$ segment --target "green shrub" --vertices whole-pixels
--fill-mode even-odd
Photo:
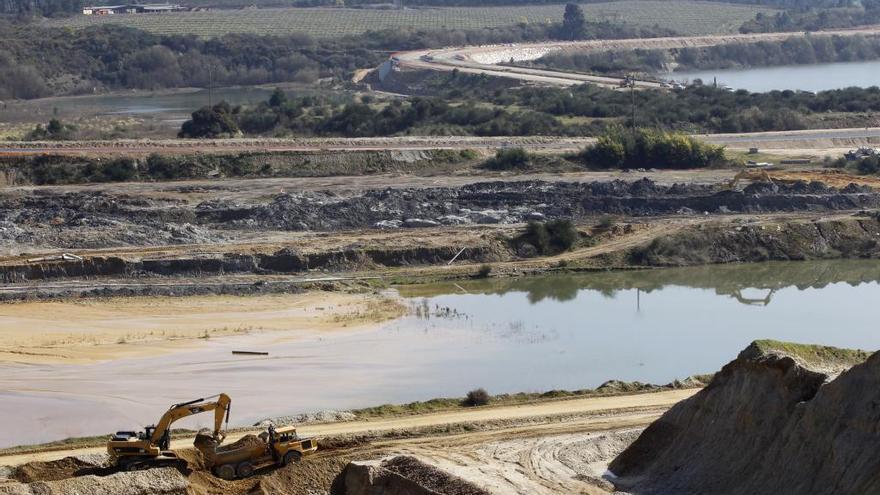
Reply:
[[[492,266],[488,264],[484,264],[480,266],[478,271],[476,275],[477,278],[486,278],[491,274],[492,270]]]
[[[38,124],[25,138],[29,140],[67,140],[72,138],[72,131],[76,130],[75,126],[64,124],[59,119],[51,118],[46,127]]]
[[[178,135],[179,138],[208,138],[231,137],[240,134],[240,130],[233,114],[234,110],[226,101],[222,101],[212,107],[206,106],[199,109],[191,114],[191,119],[184,122]]]
[[[579,238],[579,233],[571,221],[567,219],[558,219],[546,222],[541,222],[533,221],[528,223],[525,232],[516,240],[516,244],[521,245],[525,243],[535,247],[538,253],[542,255],[550,255],[569,250],[574,246]]]
[[[724,165],[727,161],[723,147],[707,144],[685,134],[666,132],[650,129],[638,129],[634,132],[620,127],[614,127],[598,138],[596,143],[586,148],[580,155],[580,159],[589,166],[600,168],[643,168],[680,169],[703,168]]]
[[[483,406],[488,404],[492,398],[486,390],[482,388],[477,388],[479,389],[472,390],[468,392],[466,397],[462,403],[463,406],[470,407]]]
[[[859,162],[856,168],[859,174],[868,175],[873,174],[877,174],[880,170],[880,156],[868,156],[870,157],[865,157],[859,160]]]
[[[462,159],[469,160],[473,160],[479,157],[479,153],[475,150],[471,149],[464,149],[459,152],[459,154]]]
[[[506,148],[504,149],[499,149],[494,157],[486,161],[483,166],[488,169],[495,170],[504,170],[519,169],[527,167],[530,161],[529,154],[522,148]]]
[[[137,169],[133,160],[128,158],[119,158],[103,165],[100,170],[100,176],[92,180],[111,182],[121,182],[131,180],[137,175]]]
[[[181,173],[179,165],[175,159],[169,156],[154,154],[148,156],[146,161],[147,173],[152,179],[176,179],[180,177]]]

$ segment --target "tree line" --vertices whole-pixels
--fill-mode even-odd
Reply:
[[[795,1],[793,6],[786,5],[784,0],[780,6],[789,9],[775,14],[758,13],[755,18],[744,23],[740,28],[741,33],[767,32],[802,31],[816,31],[826,29],[836,29],[877,24],[880,20],[880,0],[839,1],[833,0],[822,2],[809,1],[805,2]]]
[[[631,126],[632,97],[636,108],[636,125],[670,131],[701,132],[747,132],[793,130],[828,124],[817,117],[829,113],[859,113],[880,111],[880,88],[852,88],[812,93],[785,91],[754,93],[742,90],[733,92],[707,86],[698,86],[675,91],[645,90],[631,94],[587,84],[570,88],[529,87],[500,89],[492,80],[478,76],[452,74],[438,76],[429,84],[437,88],[436,96],[376,101],[369,97],[348,97],[347,101],[332,101],[320,96],[290,97],[279,90],[266,102],[250,107],[232,107],[224,103],[199,110],[181,129],[180,137],[217,137],[243,134],[279,136],[304,135],[357,137],[417,134],[502,136],[507,135],[599,135],[618,125]]]
[[[218,38],[204,39],[191,35],[161,36],[122,26],[93,26],[79,30],[53,29],[34,23],[0,21],[0,37],[4,42],[0,47],[0,99],[18,98],[25,99],[64,94],[84,94],[116,89],[150,89],[265,84],[291,81],[309,83],[325,77],[347,82],[355,69],[377,66],[394,51],[459,45],[535,41],[551,39],[614,38],[653,36],[671,34],[664,30],[585,20],[579,8],[575,8],[555,25],[520,25],[472,30],[433,30],[397,29],[317,41],[305,35],[263,36],[248,34],[229,34]]]

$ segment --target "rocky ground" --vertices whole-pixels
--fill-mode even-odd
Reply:
[[[88,296],[198,294],[255,294],[295,292],[314,280],[360,278],[367,276],[469,277],[483,264],[491,264],[495,274],[525,273],[556,268],[583,269],[681,265],[743,261],[871,257],[879,256],[880,225],[873,211],[880,207],[880,194],[870,180],[839,173],[786,170],[773,183],[756,182],[729,189],[727,182],[733,171],[652,172],[649,179],[618,173],[583,173],[564,175],[553,181],[548,174],[489,178],[453,176],[382,178],[267,179],[9,188],[0,194],[0,249],[8,254],[0,260],[0,299]],[[579,238],[571,251],[543,257],[515,242],[526,222],[570,218],[578,225]],[[47,281],[40,287],[18,283]]]
[[[391,229],[470,225],[516,224],[532,220],[560,218],[580,219],[605,214],[644,217],[663,215],[754,214],[803,211],[826,212],[880,207],[880,195],[867,186],[850,185],[840,189],[819,182],[780,184],[757,183],[746,186],[742,191],[721,190],[718,186],[679,184],[661,185],[648,179],[583,183],[528,181],[474,183],[457,187],[371,189],[351,194],[340,194],[334,191],[290,191],[246,202],[225,199],[222,189],[197,202],[157,195],[150,198],[105,192],[67,192],[50,189],[5,193],[0,198],[0,242],[8,251],[23,250],[28,246],[50,249],[92,249],[122,246],[150,246],[184,244],[225,243],[243,240],[257,233],[295,231],[333,231],[374,228]]]

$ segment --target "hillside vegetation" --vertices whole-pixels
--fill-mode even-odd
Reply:
[[[392,51],[454,45],[545,40],[559,38],[562,15],[555,22],[469,30],[418,30],[414,28],[373,31],[357,36],[341,36],[317,40],[304,34],[273,36],[250,34],[230,34],[210,39],[200,38],[194,35],[158,35],[131,28],[109,25],[76,30],[41,27],[37,24],[0,22],[0,38],[5,41],[0,47],[0,99],[18,98],[26,99],[52,95],[93,93],[109,89],[149,89],[263,84],[290,81],[310,84],[323,77],[346,83],[355,69],[375,67],[388,58]],[[586,22],[582,38],[625,38],[671,34],[666,30],[605,22]],[[148,15],[120,15],[115,17],[153,17]],[[296,27],[314,23],[294,23]],[[156,16],[171,20],[173,16]]]
[[[754,132],[829,127],[828,113],[838,114],[843,124],[849,123],[845,116],[857,116],[880,110],[880,88],[833,90],[816,94],[788,91],[775,91],[767,93],[731,92],[709,86],[701,86],[673,91],[638,91],[634,95],[586,84],[570,88],[513,88],[502,91],[494,88],[487,78],[450,73],[430,75],[437,90],[434,97],[412,97],[405,100],[349,96],[348,101],[330,100],[316,96],[292,97],[279,90],[266,102],[253,106],[231,106],[223,103],[196,111],[181,129],[180,137],[196,138],[234,136],[240,132],[249,135],[366,137],[400,135],[476,135],[480,136],[577,135],[599,135],[631,123],[632,99],[636,100],[636,126],[669,131],[706,132]],[[622,166],[611,162],[626,161],[627,148],[644,151],[644,146],[662,135],[640,135],[634,144],[622,139],[630,134],[617,132],[618,138],[603,149],[602,159],[594,157],[597,166]],[[674,140],[672,148],[687,155],[692,151],[701,156],[699,163],[710,166],[715,160],[709,149],[695,148],[692,143]]]
[[[392,9],[388,10],[324,8],[305,9],[297,8],[275,9],[221,10],[203,12],[187,12],[165,15],[75,16],[47,21],[46,26],[81,28],[89,26],[111,24],[137,28],[157,34],[168,35],[194,34],[203,37],[213,37],[231,33],[251,33],[265,35],[307,34],[315,38],[333,38],[391,29],[452,30],[467,30],[504,27],[520,24],[541,26],[556,22],[563,17],[564,3],[543,5],[523,5],[499,7],[478,6],[418,9]],[[624,0],[613,2],[581,5],[588,21],[624,23],[639,27],[667,29],[682,34],[706,34],[720,32],[734,32],[745,22],[762,12],[773,13],[766,8],[684,0]]]

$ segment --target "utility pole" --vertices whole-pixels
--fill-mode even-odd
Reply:
[[[208,68],[209,82],[208,89],[209,107],[213,109],[213,99],[212,95],[213,85],[213,72],[214,70],[213,65],[209,65]]]
[[[630,87],[631,97],[631,126],[634,137],[636,133],[636,114],[635,95],[634,91],[635,87],[635,76],[632,74],[628,74],[625,79],[625,84]]]

